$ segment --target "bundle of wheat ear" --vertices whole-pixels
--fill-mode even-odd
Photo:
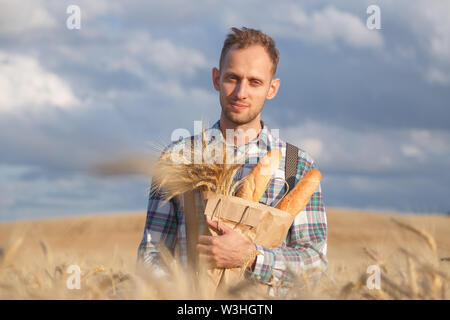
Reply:
[[[236,157],[230,160],[226,159],[226,146],[223,142],[219,145],[212,145],[207,143],[204,130],[202,133],[202,148],[191,148],[190,153],[184,152],[186,149],[174,151],[176,148],[163,152],[153,169],[153,187],[152,192],[158,192],[167,201],[177,196],[193,190],[198,190],[202,192],[210,191],[217,194],[226,195],[234,195],[237,189],[243,180],[236,180],[236,174],[241,166],[239,159]],[[189,151],[190,146],[188,142],[185,146]],[[221,151],[219,155],[222,159],[218,159],[217,151]],[[211,158],[205,159],[205,155],[209,155]],[[195,159],[200,159],[200,163],[196,163]]]

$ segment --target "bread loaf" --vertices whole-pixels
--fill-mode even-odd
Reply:
[[[252,169],[248,176],[246,177],[238,191],[237,190],[236,196],[254,202],[258,202],[264,193],[271,178],[275,171],[279,166],[281,160],[282,154],[281,149],[272,149],[263,157],[259,161]]]
[[[280,202],[276,207],[276,208],[287,212],[294,216],[296,216],[306,205],[309,201],[311,197],[317,189],[321,180],[322,176],[319,170],[315,169],[311,169],[297,184]]]

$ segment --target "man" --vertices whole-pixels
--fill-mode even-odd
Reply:
[[[213,67],[212,76],[214,88],[219,92],[221,109],[220,119],[207,133],[208,143],[214,140],[225,141],[229,147],[230,142],[237,151],[245,154],[245,163],[239,172],[239,178],[246,176],[259,159],[271,149],[278,148],[282,150],[282,160],[274,177],[284,178],[286,147],[286,143],[274,136],[260,118],[265,99],[274,99],[280,85],[280,79],[274,78],[279,58],[279,54],[273,39],[260,31],[243,27],[242,29],[233,28],[225,40],[220,59],[219,69]],[[209,226],[219,231],[218,236],[199,236],[197,251],[216,267],[229,268],[239,267],[256,249],[262,253],[253,258],[248,265],[247,276],[265,284],[276,285],[282,283],[286,286],[292,278],[288,268],[296,274],[316,268],[327,270],[326,250],[327,226],[320,185],[304,210],[296,216],[283,245],[276,248],[265,248],[257,243],[252,243],[238,233],[222,224],[218,227],[217,223],[208,221]],[[159,247],[163,242],[186,266],[186,243],[185,222],[182,205],[172,201],[164,205],[159,194],[154,194],[149,198],[147,219],[143,237],[138,252],[139,261],[158,271],[163,270],[159,255]],[[286,191],[285,183],[273,178],[260,202],[273,207]],[[306,152],[299,148],[296,181],[300,180],[310,169],[315,168],[314,162]],[[231,142],[229,132],[233,133]],[[214,135],[210,132],[220,132]]]

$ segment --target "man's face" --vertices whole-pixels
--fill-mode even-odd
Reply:
[[[237,125],[241,125],[249,123],[258,117],[262,109],[266,99],[271,99],[276,96],[280,81],[279,79],[272,79],[272,62],[267,52],[262,46],[258,45],[251,46],[243,49],[237,49],[235,44],[227,53],[223,61],[221,69],[213,68],[213,81],[215,89],[220,92],[220,102],[223,114],[228,120]]]

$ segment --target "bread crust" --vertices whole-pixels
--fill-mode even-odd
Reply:
[[[311,169],[297,184],[280,202],[276,207],[276,208],[287,212],[294,216],[296,216],[307,204],[314,193],[317,189],[320,183],[322,176],[320,171],[316,169]]]
[[[264,193],[271,178],[276,170],[279,166],[281,160],[282,154],[281,149],[271,149],[265,156],[261,158],[258,162],[252,169],[248,176],[244,180],[241,186],[237,192],[235,196],[254,202],[258,202]]]

